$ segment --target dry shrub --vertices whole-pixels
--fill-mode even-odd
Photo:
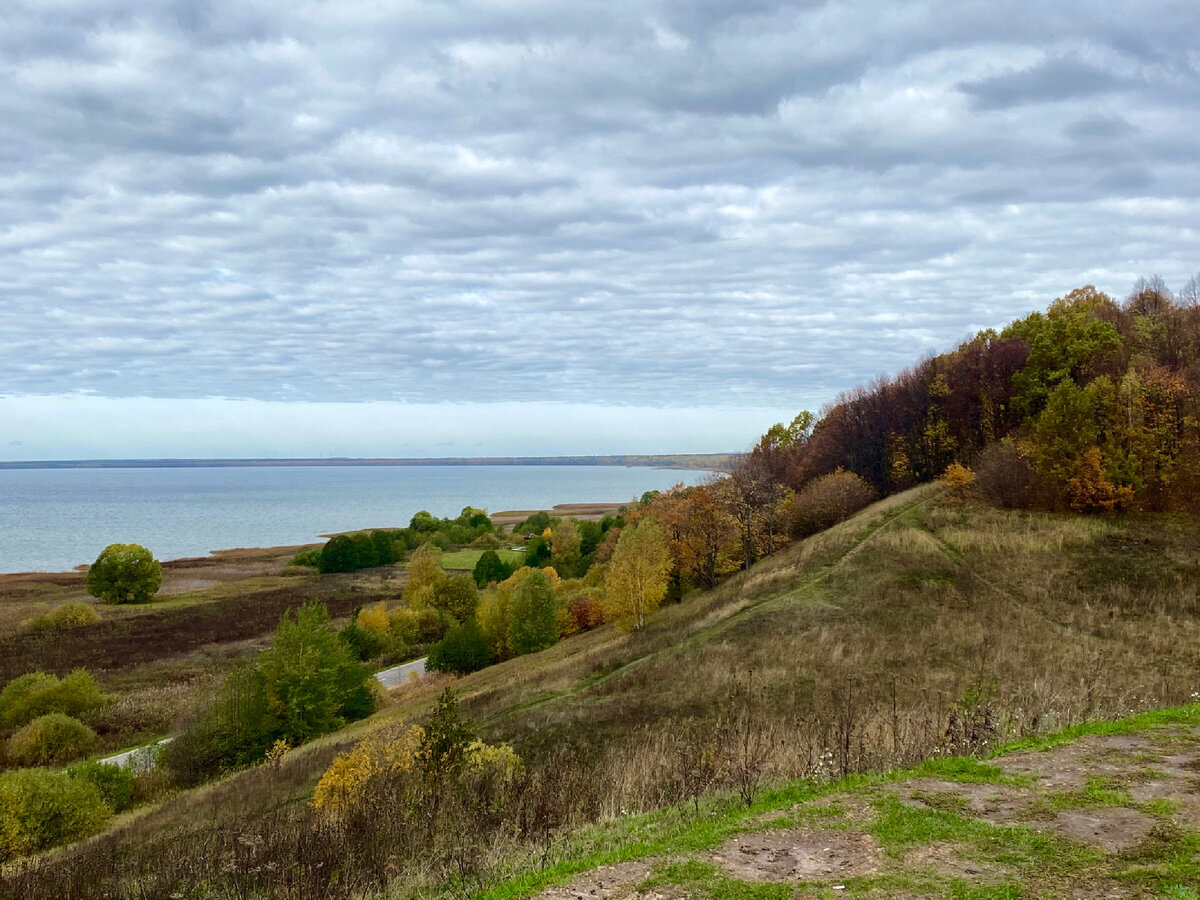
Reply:
[[[0,864],[16,857],[65,843],[100,830],[113,814],[104,801],[98,788],[87,780],[72,777],[65,773],[39,769],[24,769],[0,774]]]
[[[1110,515],[1129,506],[1134,497],[1133,489],[1127,486],[1118,486],[1106,477],[1103,470],[1103,461],[1100,449],[1093,447],[1088,450],[1080,461],[1079,474],[1068,481],[1067,494],[1071,508],[1077,512]]]
[[[949,502],[960,505],[965,499],[968,491],[975,480],[975,473],[969,468],[957,462],[953,462],[946,469],[940,479],[941,484],[945,487]]]
[[[99,621],[101,617],[92,605],[82,602],[69,602],[58,606],[48,612],[34,618],[30,623],[30,627],[37,631],[59,630],[59,631],[93,624]]]
[[[7,746],[8,759],[25,766],[53,765],[66,763],[87,753],[95,744],[96,734],[80,721],[61,713],[50,713],[34,720],[17,731],[10,739]]]
[[[1023,509],[1032,507],[1035,499],[1035,477],[1034,472],[1026,457],[1012,440],[1005,440],[988,446],[978,457],[975,468],[975,488],[978,493],[995,505],[1008,509]]]
[[[112,703],[83,713],[80,718],[102,735],[150,735],[165,734],[178,730],[182,723],[195,714],[203,703],[219,685],[219,680],[211,677],[192,681],[153,687],[124,693]]]
[[[856,474],[840,469],[830,474],[818,478],[808,484],[795,498],[791,523],[791,531],[794,537],[801,538],[826,530],[869,504],[874,498],[875,492],[868,482]]]
[[[377,603],[363,608],[355,619],[355,623],[361,628],[379,635],[387,635],[389,631],[389,616],[386,604],[383,600]]]
[[[75,715],[103,706],[109,699],[101,691],[94,677],[84,669],[77,669],[61,679],[43,672],[28,673],[10,681],[0,693],[0,726],[18,726],[23,725],[44,714],[54,712]]]

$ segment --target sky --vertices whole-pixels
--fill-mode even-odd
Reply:
[[[1122,299],[1139,276],[1159,275],[1176,290],[1200,270],[1200,42],[1200,5],[1176,2],[850,2],[547,0],[260,2],[249,0],[6,0],[0,7],[0,459],[178,456],[424,456],[733,451],[746,448],[772,423],[832,401],[839,392],[1021,316],[1086,283]]]

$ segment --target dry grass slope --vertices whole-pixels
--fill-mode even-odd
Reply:
[[[763,783],[799,777],[825,779],[853,772],[878,771],[939,756],[983,750],[1007,738],[1052,731],[1076,722],[1183,702],[1193,695],[1200,645],[1200,537],[1193,521],[1163,517],[1100,519],[1012,512],[947,504],[936,487],[899,494],[707,591],[659,612],[644,632],[623,636],[604,628],[455,681],[465,709],[491,740],[512,740],[533,767],[560,773],[569,790],[546,793],[546,804],[561,803],[555,829],[579,826],[581,810],[598,819],[676,802],[714,788],[753,796]],[[315,779],[338,749],[376,722],[417,717],[428,710],[442,682],[403,687],[375,720],[291,753],[280,766],[245,773],[126,821],[120,836],[97,839],[104,847],[135,846],[153,834],[196,832],[238,820],[240,828],[269,812],[272,821],[310,795]],[[492,837],[485,871],[501,871],[523,852]],[[721,772],[697,781],[695,761],[708,755],[722,758]]]

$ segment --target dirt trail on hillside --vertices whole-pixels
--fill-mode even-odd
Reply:
[[[1091,735],[1050,750],[1017,752],[992,760],[969,775],[971,781],[918,778],[877,785],[792,807],[757,820],[791,818],[795,826],[739,833],[717,848],[688,855],[651,859],[600,868],[540,893],[539,900],[657,900],[737,895],[736,882],[793,884],[795,897],[931,898],[961,895],[963,888],[996,888],[996,896],[1097,898],[1194,897],[1200,884],[1200,728],[1169,727],[1122,735]]]

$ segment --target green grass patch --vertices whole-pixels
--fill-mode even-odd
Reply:
[[[473,570],[485,550],[479,549],[464,549],[443,553],[441,560],[443,568],[447,570]],[[525,555],[521,552],[499,548],[496,552],[505,563],[522,563]]]
[[[1134,847],[1118,855],[1118,864],[1125,867],[1116,874],[1118,878],[1137,882],[1155,888],[1161,893],[1186,887],[1193,889],[1200,884],[1200,836],[1172,823],[1159,823]]]
[[[1019,751],[1033,750],[1040,751],[1048,750],[1071,743],[1086,735],[1125,735],[1175,725],[1200,726],[1200,703],[1175,707],[1149,711],[1123,719],[1107,721],[1090,721],[1071,726],[1051,735],[1029,737],[1006,743],[994,749],[989,755],[993,758]]]
[[[1113,779],[1103,776],[1093,776],[1088,778],[1085,787],[1077,790],[1052,793],[1046,796],[1045,801],[1049,808],[1055,812],[1066,810],[1126,806],[1133,806],[1133,801],[1128,792],[1115,783]]]
[[[904,773],[904,777],[925,777],[962,783],[989,784],[1012,786],[1020,786],[1029,784],[1036,780],[1031,776],[1015,776],[1006,774],[1000,767],[987,764],[971,757],[945,757],[929,760]]]
[[[950,811],[908,806],[892,795],[876,801],[877,818],[868,829],[891,858],[899,858],[911,847],[942,843],[955,843],[971,848],[984,858],[1011,864],[1045,863],[1053,859],[1061,863],[1064,855],[1078,856],[1080,863],[1096,855],[1082,850],[1076,854],[1068,853],[1065,843],[1025,826],[998,826],[978,820],[966,818]]]

